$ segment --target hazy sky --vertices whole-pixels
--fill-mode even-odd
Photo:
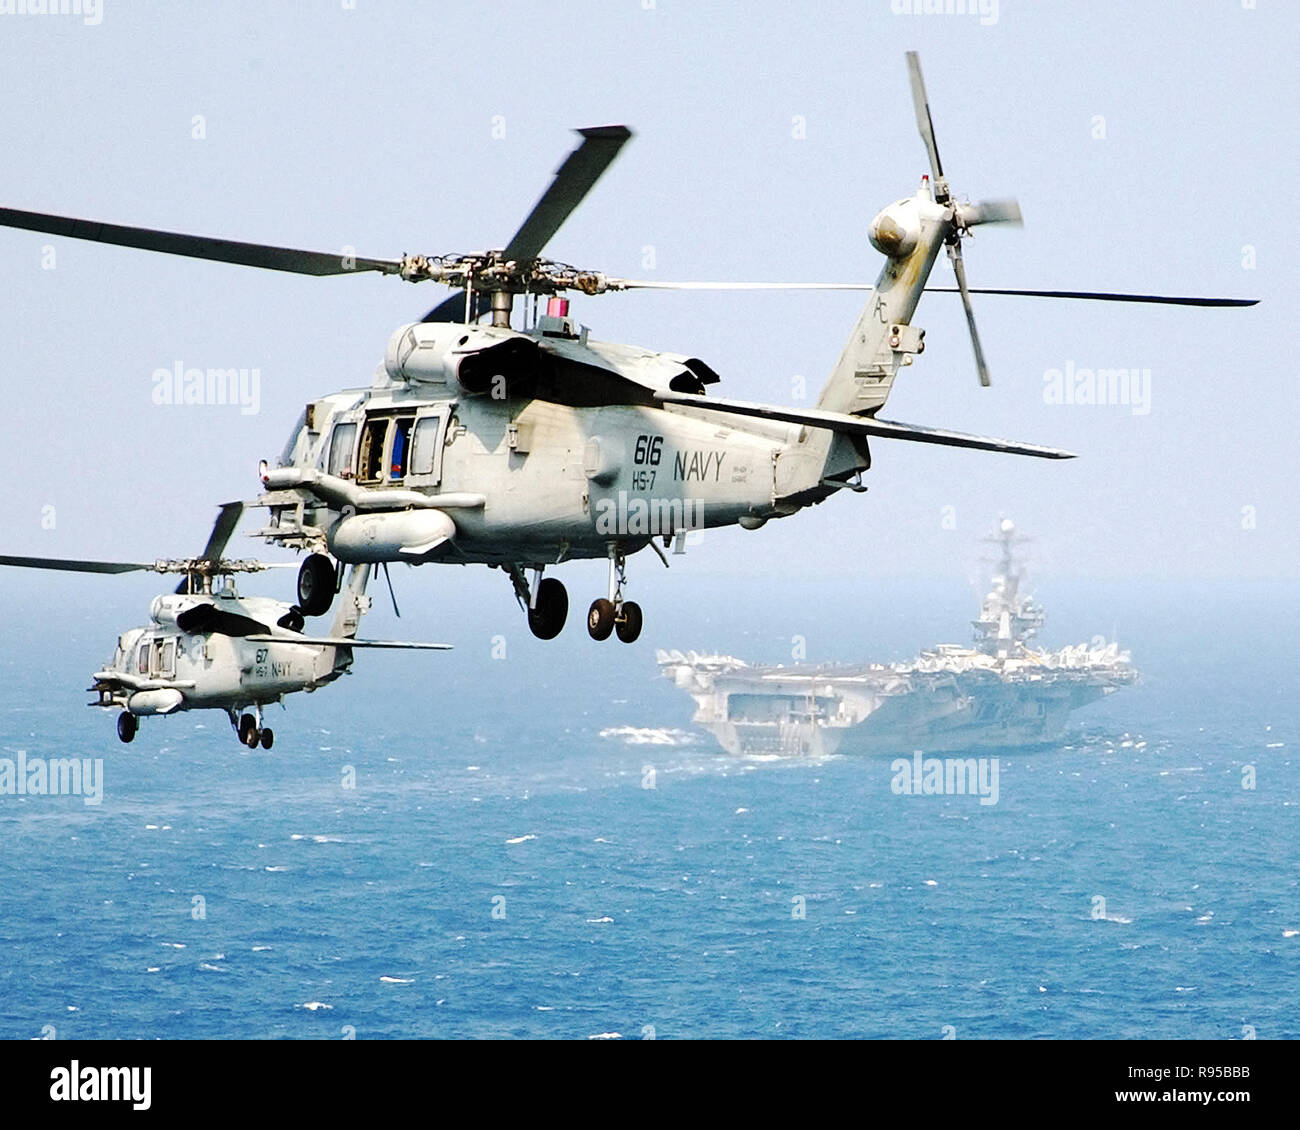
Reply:
[[[984,4],[973,14],[908,14],[901,0],[807,5],[634,0],[556,3],[226,3],[204,6],[103,0],[101,16],[0,14],[0,56],[8,96],[0,124],[0,204],[91,218],[372,256],[499,247],[532,205],[581,126],[625,122],[637,136],[547,251],[558,259],[612,274],[670,279],[874,280],[881,261],[864,234],[879,207],[913,191],[927,163],[913,120],[903,51],[921,51],[943,163],[957,194],[1019,197],[1026,227],[981,230],[965,251],[971,285],[1107,289],[1262,297],[1254,310],[1199,310],[976,297],[994,387],[979,389],[957,299],[930,295],[916,313],[929,348],[897,384],[887,417],[1071,448],[1082,456],[1067,464],[875,440],[868,495],[842,497],[756,533],[713,533],[673,571],[675,583],[757,569],[799,581],[968,576],[977,538],[1004,512],[1037,537],[1041,567],[1064,579],[1296,578],[1300,510],[1295,489],[1296,234],[1289,202],[1297,177],[1297,9],[1273,0],[1136,4]],[[420,315],[447,292],[376,276],[317,280],[0,230],[1,323],[9,404],[0,421],[5,552],[143,558],[198,551],[218,502],[255,493],[258,458],[274,458],[304,402],[339,387],[367,384],[393,328]],[[724,376],[723,395],[788,402],[800,374],[813,401],[858,313],[858,295],[636,294],[574,299],[574,312],[598,337],[700,355]],[[259,409],[154,405],[152,374],[175,365],[258,369]],[[1149,370],[1148,407],[1046,403],[1044,374],[1069,368]],[[407,599],[463,600],[507,584],[496,572],[427,568]],[[598,564],[566,572],[579,614],[603,583]],[[646,554],[632,569],[662,571]]]

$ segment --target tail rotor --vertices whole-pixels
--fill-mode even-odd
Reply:
[[[906,55],[918,129],[929,156],[933,177],[934,202],[950,210],[949,232],[945,239],[946,249],[961,297],[970,335],[980,384],[987,388],[990,384],[989,373],[975,321],[961,250],[961,241],[975,225],[989,223],[1022,224],[1022,217],[1018,203],[1013,199],[998,199],[971,204],[954,201],[940,161],[925,87],[917,52],[911,51]]]

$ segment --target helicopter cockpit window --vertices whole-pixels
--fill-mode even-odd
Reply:
[[[358,467],[358,482],[378,482],[384,478],[384,448],[389,422],[387,418],[367,420],[362,437]]]
[[[332,433],[327,473],[336,477],[351,478],[351,467],[357,427],[354,422],[336,424]]]
[[[438,445],[441,418],[437,416],[421,417],[416,423],[413,440],[413,448],[409,462],[409,470],[412,475],[423,476],[433,476],[436,484]]]
[[[141,675],[147,675],[149,671],[149,663],[150,643],[147,641],[140,646],[138,656],[137,673]]]
[[[300,414],[279,457],[278,466],[282,467],[291,465],[301,437],[307,422],[307,413],[305,408]]]
[[[392,448],[390,460],[390,479],[394,481],[401,480],[406,475],[410,443],[410,434],[414,421],[413,417],[397,418],[392,443]]]

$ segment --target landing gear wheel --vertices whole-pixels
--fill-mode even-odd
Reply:
[[[568,606],[567,590],[559,580],[552,578],[546,578],[539,583],[536,595],[535,606],[528,610],[528,620],[529,628],[536,637],[545,640],[554,639],[563,628],[567,618]]]
[[[124,710],[117,718],[117,733],[121,742],[126,743],[132,742],[138,729],[138,718]]]
[[[616,610],[612,601],[604,598],[599,598],[591,604],[588,614],[587,621],[588,632],[592,639],[599,641],[606,640],[610,636],[615,624]]]
[[[299,572],[297,584],[298,606],[304,616],[319,616],[328,611],[333,600],[337,584],[337,574],[333,563],[324,554],[312,553],[304,560]]]
[[[249,748],[255,748],[258,740],[257,736],[258,731],[255,717],[251,714],[244,714],[240,719],[237,732],[240,741]]]
[[[272,729],[265,728],[260,731],[260,744],[264,750],[269,750],[273,747],[274,735]]]
[[[622,605],[621,614],[616,621],[615,629],[620,641],[630,644],[638,638],[642,629],[643,619],[640,607],[634,602],[626,602]]]

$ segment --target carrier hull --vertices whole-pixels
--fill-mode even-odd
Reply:
[[[1059,742],[1073,712],[1138,680],[1129,655],[1112,642],[1097,641],[1051,652],[1029,646],[1044,618],[1041,607],[1023,591],[1023,573],[1013,558],[1014,526],[1004,521],[1000,528],[1001,557],[974,627],[973,646],[942,644],[906,664],[841,666],[752,666],[731,656],[660,651],[658,659],[662,672],[696,700],[695,722],[713,735],[727,752],[739,755],[901,755],[1015,748]]]

